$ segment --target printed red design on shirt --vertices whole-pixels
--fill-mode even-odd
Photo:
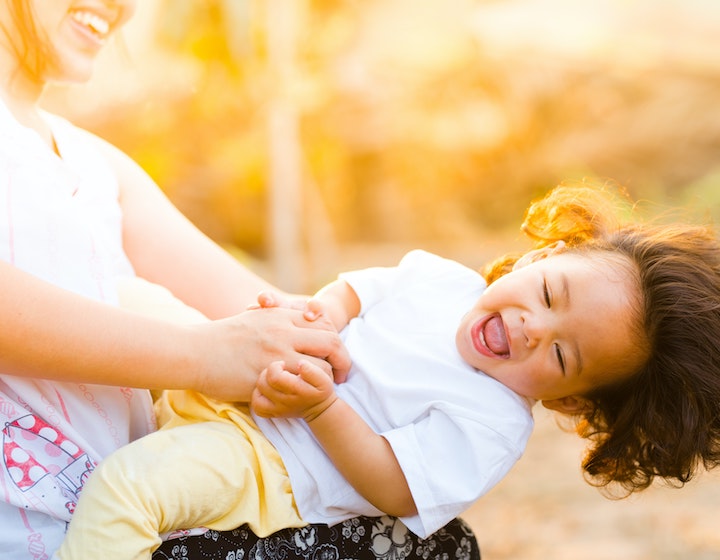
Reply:
[[[6,424],[3,430],[3,453],[6,469],[15,485],[24,492],[33,487],[46,476],[52,475],[65,490],[76,496],[82,488],[87,477],[96,465],[82,449],[56,429],[37,416],[29,414]]]

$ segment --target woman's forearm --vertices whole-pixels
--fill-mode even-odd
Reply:
[[[0,368],[5,373],[64,381],[158,388],[172,384],[193,387],[195,374],[190,372],[191,352],[182,348],[189,343],[188,329],[145,318],[80,296],[49,284],[4,262],[0,262],[0,281],[3,287],[0,297],[0,312],[4,325],[0,339]]]
[[[313,360],[310,356],[323,356],[339,370],[348,371],[349,359],[336,333],[305,321],[300,311],[283,309],[249,311],[220,321],[210,321],[194,325],[180,325],[150,318],[85,298],[47,283],[0,260],[0,315],[3,319],[3,328],[0,332],[0,371],[6,374],[70,382],[89,383],[157,389],[192,389],[223,400],[248,401],[260,371],[271,361],[281,359],[295,365],[300,359]],[[315,363],[329,372],[331,366],[324,360],[314,359]]]

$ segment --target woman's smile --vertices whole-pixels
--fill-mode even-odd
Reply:
[[[87,38],[95,42],[100,46],[104,45],[107,40],[111,27],[111,23],[107,18],[85,9],[70,12],[71,20],[77,29]]]

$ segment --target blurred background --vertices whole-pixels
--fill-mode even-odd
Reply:
[[[201,229],[284,289],[310,293],[344,269],[395,263],[406,250],[422,247],[476,266],[523,243],[518,228],[528,202],[559,182],[577,180],[610,181],[624,186],[634,198],[649,200],[659,208],[683,204],[701,220],[720,219],[720,1],[711,0],[139,0],[137,15],[99,62],[95,78],[88,85],[54,88],[44,105],[115,143],[139,162],[173,200]],[[684,490],[650,489],[639,498],[613,503],[582,482],[578,465],[583,443],[555,428],[553,419],[538,410],[538,428],[527,455],[499,487],[467,514],[482,542],[485,559],[720,558],[718,479],[710,474]]]
[[[347,266],[392,263],[409,248],[421,246],[478,266],[514,242],[525,207],[557,182],[587,178],[620,183],[636,198],[647,198],[658,204],[689,204],[717,220],[720,203],[720,2],[707,0],[142,0],[121,41],[106,50],[91,84],[52,90],[45,104],[115,143],[141,163],[171,198],[204,231],[224,245],[242,253],[285,289],[313,290]]]

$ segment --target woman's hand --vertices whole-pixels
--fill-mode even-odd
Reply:
[[[351,286],[343,280],[337,280],[324,287],[311,298],[304,296],[298,296],[282,294],[276,291],[268,290],[261,291],[257,298],[257,303],[252,308],[264,308],[281,307],[302,310],[304,317],[307,321],[317,321],[321,318],[329,322],[338,333],[348,324],[351,319],[358,316],[361,305],[357,295]]]
[[[337,398],[332,379],[324,370],[302,359],[292,371],[285,363],[280,361],[271,363],[260,375],[252,397],[251,406],[258,415],[268,417],[293,417],[302,418],[309,422],[315,419],[332,405]]]
[[[201,354],[205,353],[209,366],[199,380],[197,390],[214,397],[226,400],[248,401],[260,373],[272,362],[283,361],[291,371],[298,371],[301,360],[311,364],[330,380],[345,380],[350,366],[350,358],[336,331],[328,319],[320,317],[309,322],[299,310],[276,307],[264,309],[252,309],[231,318],[194,326],[202,335],[203,345],[198,350]]]

